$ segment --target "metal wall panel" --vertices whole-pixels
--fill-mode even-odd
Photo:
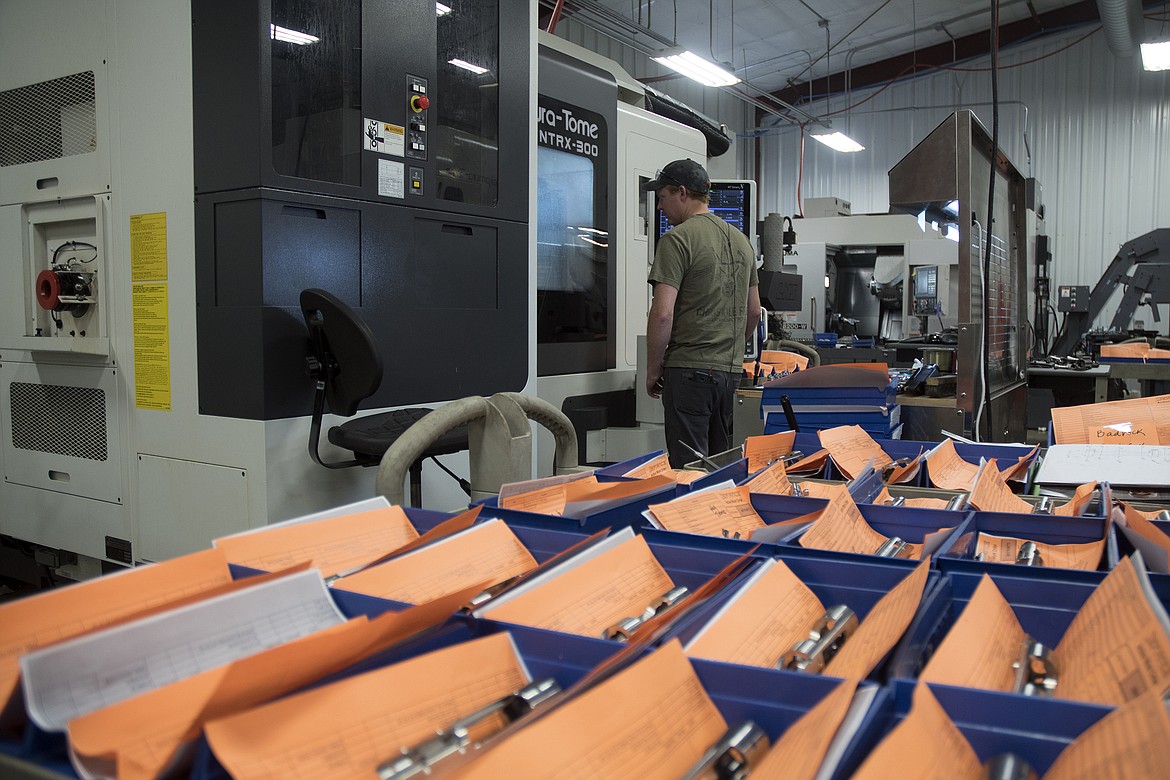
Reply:
[[[1043,186],[1047,234],[1052,238],[1052,284],[1095,284],[1122,242],[1170,223],[1170,80],[1165,73],[1143,72],[1139,58],[1119,60],[1110,53],[1100,31],[1063,51],[1057,51],[1089,32],[1089,28],[1079,28],[1034,44],[1025,44],[1000,53],[1000,145],[1024,175],[1037,177]],[[853,92],[849,104],[873,97],[847,113],[844,95],[811,104],[810,112],[820,115],[837,111],[833,124],[867,146],[865,153],[840,154],[806,138],[801,198],[836,195],[852,202],[853,213],[885,213],[888,209],[887,171],[954,109],[970,107],[990,130],[992,124],[990,75],[983,71],[947,71],[897,83],[881,91]],[[794,214],[801,142],[799,129],[781,125],[760,136],[760,213]],[[987,68],[988,58],[963,63],[965,68]],[[1163,307],[1161,331],[1167,328],[1167,307]],[[1148,309],[1137,315],[1152,327]],[[1100,320],[1107,324],[1115,306],[1105,312]],[[1028,147],[1024,141],[1025,123],[1028,129]]]

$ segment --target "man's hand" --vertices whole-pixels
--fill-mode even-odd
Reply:
[[[664,385],[664,379],[661,370],[654,372],[647,372],[646,389],[648,395],[653,398],[660,398],[662,394]]]

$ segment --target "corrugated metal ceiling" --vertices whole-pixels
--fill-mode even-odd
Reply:
[[[912,51],[990,29],[991,3],[966,0],[873,0],[865,4],[850,0],[791,0],[782,4],[771,0],[680,0],[644,2],[625,0],[597,0],[593,3],[706,57],[732,65],[737,74],[758,89],[770,92],[782,89],[791,82],[798,83]],[[1063,8],[1070,0],[1000,0],[1000,25]],[[654,47],[660,44],[648,36],[642,36],[642,43]]]

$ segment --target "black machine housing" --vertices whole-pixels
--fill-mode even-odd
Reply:
[[[304,288],[325,289],[353,308],[370,327],[388,370],[378,391],[365,404],[379,408],[522,390],[528,381],[528,268],[530,8],[520,0],[453,0],[450,13],[438,15],[433,0],[387,3],[356,0],[201,0],[192,4],[197,316],[200,413],[265,421],[310,413],[314,388],[303,370],[309,345],[298,302]],[[286,41],[278,31],[316,38],[307,44]],[[450,63],[456,59],[487,69],[479,74]]]

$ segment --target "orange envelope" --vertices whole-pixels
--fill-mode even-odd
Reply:
[[[1054,697],[1116,706],[1153,691],[1160,694],[1170,686],[1170,638],[1146,596],[1148,579],[1125,557],[1107,576],[1084,603],[1052,653],[1060,672]],[[1014,678],[1013,664],[1018,658],[1025,635],[1011,607],[989,577],[985,574],[974,594],[920,675],[922,681],[1010,692]]]
[[[791,453],[796,432],[787,431],[773,434],[756,436],[748,436],[743,443],[743,455],[748,461],[748,473],[753,474]]]
[[[423,603],[477,584],[491,586],[521,574],[536,566],[535,559],[503,521],[491,520],[424,547],[334,582],[333,588],[414,604]]]
[[[1026,539],[993,535],[980,532],[978,536],[976,552],[984,562],[1015,564],[1020,547],[1027,541],[1032,541],[1046,568],[1063,568],[1090,571],[1095,571],[1098,567],[1105,549],[1105,538],[1095,542],[1072,544],[1049,544]]]
[[[822,430],[818,434],[822,446],[828,450],[835,464],[847,478],[852,479],[859,475],[871,461],[875,471],[881,473],[884,468],[893,464],[893,460],[869,434],[859,426],[851,425]]]
[[[770,668],[796,643],[808,638],[810,629],[827,609],[813,592],[781,561],[770,561],[744,585],[723,610],[697,634],[687,646],[688,656]],[[929,563],[924,562],[879,600],[825,669],[825,675],[858,679],[864,679],[900,639],[916,613],[928,575]]]
[[[664,453],[656,457],[647,461],[624,474],[625,477],[641,479],[665,474],[671,471],[668,455]]]
[[[777,373],[790,372],[797,370],[805,370],[808,366],[809,359],[803,355],[796,353],[780,350],[761,350],[760,361],[776,369]]]
[[[297,776],[319,780],[349,780],[356,777],[375,777],[379,765],[472,712],[524,686],[530,681],[507,633],[469,641],[210,722],[205,730],[214,753],[235,780],[286,780]]]
[[[1084,731],[1060,753],[1044,775],[1042,780],[1085,780],[1089,778],[1150,778],[1162,776],[1170,760],[1170,717],[1159,694],[1149,693],[1128,704],[1118,707]],[[977,780],[986,776],[976,754],[926,685],[919,685],[915,691],[911,711],[866,758],[853,780],[931,780],[942,777],[955,780]]]
[[[1088,443],[1170,445],[1170,394],[1146,398],[1139,398],[1078,406],[1053,408],[1052,417],[1054,440],[1056,444],[1084,444]]]
[[[180,757],[179,749],[199,736],[203,723],[243,711],[308,684],[443,622],[480,589],[476,587],[402,612],[388,612],[368,622],[365,616],[188,678],[71,721],[68,728],[71,751],[76,761],[91,771],[117,775],[120,780],[143,780],[159,776]]]
[[[830,499],[842,491],[848,492],[848,488],[844,483],[822,482],[811,481],[806,479],[801,481],[798,485],[801,496],[809,498],[826,499]]]
[[[911,711],[902,721],[895,726],[868,756],[854,776],[852,780],[934,780],[941,777],[950,780],[978,780],[983,777],[983,768],[977,755],[926,685],[919,684],[915,689]]]
[[[1006,466],[1000,467],[996,464],[1000,469],[1002,476],[1005,481],[1024,481],[1028,470],[1039,451],[1039,446],[1036,446],[1026,454],[1017,459],[1016,463],[1010,463]]]
[[[3,709],[0,725],[24,722],[18,707],[8,707],[20,676],[19,658],[22,654],[78,636],[217,594],[220,589],[231,584],[232,580],[225,555],[218,550],[208,550],[42,593],[0,606],[0,705]]]
[[[794,493],[792,484],[787,476],[783,461],[776,461],[748,481],[745,486],[749,489],[749,493],[758,493],[780,495],[790,495]]]
[[[863,554],[874,554],[889,538],[873,529],[865,520],[853,499],[844,487],[838,487],[831,497],[823,515],[798,539],[802,547]],[[923,543],[908,543],[911,558],[920,559],[929,556],[929,552],[933,551],[953,529],[945,528],[927,535]]]
[[[642,780],[678,780],[701,758],[706,749],[723,735],[728,726],[703,688],[676,639],[650,655],[545,714],[488,749],[450,776],[459,780],[529,780],[544,780],[558,775],[585,778],[638,778]]]
[[[1016,495],[1006,483],[994,463],[989,462],[982,467],[971,491],[969,501],[971,507],[985,511],[1031,514],[1033,506]]]
[[[217,549],[222,550],[231,563],[265,571],[273,571],[307,560],[327,578],[339,572],[368,562],[417,538],[418,534],[400,506],[390,506],[373,510],[221,538],[212,542]]]
[[[829,457],[829,450],[822,449],[795,462],[786,466],[787,472],[791,474],[813,474],[822,471]]]
[[[1151,350],[1151,347],[1148,342],[1137,342],[1133,343],[1113,344],[1103,344],[1100,348],[1100,354],[1102,358],[1119,358],[1140,359],[1144,360]]]
[[[845,680],[787,729],[751,773],[752,780],[813,780],[817,775],[829,749],[830,744],[848,713],[856,688],[856,682]]]
[[[1062,505],[1055,507],[1052,511],[1053,515],[1068,516],[1081,515],[1086,506],[1090,503],[1092,497],[1099,484],[1095,481],[1078,486],[1070,500]]]
[[[495,599],[475,615],[490,619],[598,638],[608,628],[626,617],[641,615],[649,604],[672,589],[675,584],[653,555],[644,538],[626,529],[610,536],[605,542],[552,570],[542,577],[534,577],[529,587],[520,587]]]
[[[928,474],[931,484],[939,488],[966,492],[972,489],[980,467],[963,460],[957,452],[951,439],[946,439],[926,456]]]
[[[693,493],[665,503],[649,505],[649,511],[663,528],[667,530],[716,536],[748,537],[755,530],[766,525],[751,504],[749,486],[741,486]]]

